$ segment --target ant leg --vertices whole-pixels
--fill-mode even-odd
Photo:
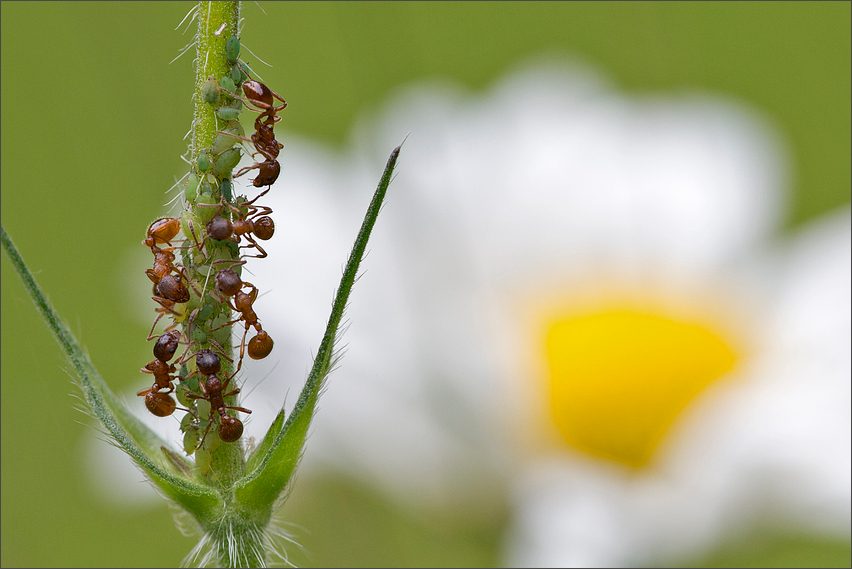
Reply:
[[[250,298],[251,304],[253,304],[257,298],[259,292],[257,288],[251,283],[243,281],[243,287],[249,287],[252,291],[248,293]]]
[[[156,310],[159,312],[159,313],[154,322],[147,338],[147,342],[148,341],[152,340],[155,336],[154,335],[154,330],[157,324],[162,317],[165,313],[165,311]]]
[[[243,246],[240,248],[249,248],[254,247],[259,251],[260,255],[246,255],[247,257],[256,258],[264,258],[268,256],[264,249],[252,238],[250,234],[247,233],[243,235],[252,245]]]
[[[232,268],[238,266],[246,264],[246,261],[242,260],[232,259],[221,259],[211,262],[210,265],[229,263],[233,264],[227,268]]]
[[[244,206],[249,206],[252,213],[252,217],[254,217],[254,211],[262,209],[263,210],[269,210],[264,212],[259,215],[268,215],[272,213],[272,209],[267,206],[256,206],[252,205],[256,200],[263,196],[270,191],[271,187],[270,187],[251,200],[240,205]]]
[[[224,135],[233,137],[239,140],[244,141],[248,143],[254,143],[251,139],[244,137],[231,133],[223,131],[218,131],[217,129],[216,133],[218,134],[222,134]]]
[[[247,414],[251,414],[253,412],[250,410],[242,407],[232,406],[225,406],[226,409],[236,410]]]
[[[233,178],[235,178],[241,176],[246,173],[252,169],[255,169],[260,168],[262,163],[257,163],[255,164],[250,166],[244,167],[233,176]]]
[[[240,353],[239,362],[237,368],[231,376],[227,381],[229,382],[231,378],[236,376],[240,370],[243,362],[245,349],[245,341],[249,328],[248,324],[245,328],[244,334],[240,346]]]
[[[180,356],[176,361],[176,365],[182,365],[188,361],[184,359],[190,350],[192,343],[192,341],[189,335],[190,330],[195,317],[201,309],[197,307],[190,316],[187,326],[187,337],[186,348]],[[185,378],[179,376],[183,382]]]
[[[240,318],[230,321],[216,328],[211,330],[211,332],[216,331],[226,326],[240,322],[243,319],[242,316]]]
[[[281,96],[271,89],[267,87],[274,97],[281,101],[284,104],[278,107],[275,107],[272,109],[271,114],[277,114],[277,112],[286,108],[287,104],[287,103]]]
[[[191,410],[187,408],[176,407],[175,410],[185,411],[197,419],[198,418],[196,414]]]
[[[226,359],[231,363],[233,363],[233,359],[226,355],[224,348],[217,342],[212,338],[208,338],[207,342],[216,347],[219,351],[220,355]]]
[[[175,302],[159,297],[152,297],[152,299],[159,303],[163,307],[156,310],[159,314],[154,322],[147,338],[147,341],[160,337],[154,335],[154,330],[159,321],[166,313],[170,313],[174,316],[180,317],[183,316],[164,303],[169,303],[173,306]],[[165,331],[172,329],[176,326],[175,322],[166,327]]]

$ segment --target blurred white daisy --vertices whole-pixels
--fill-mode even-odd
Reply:
[[[513,515],[504,551],[507,565],[638,565],[682,558],[768,516],[815,531],[850,531],[849,210],[785,244],[776,237],[784,203],[784,157],[766,123],[733,103],[696,95],[660,98],[621,96],[588,70],[551,66],[514,73],[486,95],[474,96],[448,87],[414,86],[379,117],[366,118],[356,131],[355,150],[344,156],[300,140],[284,140],[281,177],[264,202],[275,211],[276,235],[266,246],[269,258],[248,265],[262,292],[255,309],[277,344],[268,360],[245,363],[248,393],[268,374],[244,402],[254,412],[246,433],[260,438],[286,395],[291,409],[321,338],[336,284],[388,152],[410,133],[350,305],[345,357],[328,382],[308,443],[302,470],[333,467],[368,480],[403,501],[437,507],[486,509],[510,499]]]
[[[275,380],[262,383],[263,401],[277,401],[284,389],[297,390],[308,368],[304,354],[319,343],[334,284],[388,150],[411,132],[351,303],[346,356],[324,394],[305,458],[305,469],[331,465],[366,479],[405,501],[482,509],[508,488],[515,511],[506,547],[506,563],[521,565],[598,565],[659,562],[692,554],[763,516],[777,516],[808,528],[849,531],[849,212],[823,227],[825,236],[785,245],[773,239],[784,207],[784,157],[766,123],[734,104],[705,97],[629,98],[615,93],[586,70],[540,67],[511,76],[486,95],[477,97],[435,86],[412,88],[379,117],[364,121],[356,136],[357,151],[345,159],[292,140],[282,154],[282,179],[269,199],[279,230],[269,250],[276,262],[254,264],[257,280],[274,289],[258,312],[277,341]]]

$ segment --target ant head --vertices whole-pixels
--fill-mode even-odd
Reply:
[[[167,362],[173,357],[178,347],[180,338],[180,333],[174,330],[160,336],[155,344],[153,351],[154,356],[160,361]]]
[[[271,186],[277,179],[280,173],[280,165],[278,161],[274,160],[268,160],[260,164],[258,176],[252,180],[253,186],[256,187]]]
[[[242,285],[241,279],[233,270],[226,268],[219,271],[215,277],[217,290],[227,296],[233,296],[239,291]]]
[[[221,369],[221,361],[218,355],[209,349],[202,349],[196,355],[196,364],[200,372],[206,375],[218,373]]]
[[[219,240],[225,240],[232,236],[232,224],[228,219],[221,217],[215,217],[208,222],[206,226],[207,233],[212,239]]]

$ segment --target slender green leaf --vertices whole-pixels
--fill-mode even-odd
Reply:
[[[50,303],[36,282],[4,228],[0,225],[0,234],[4,248],[47,325],[72,363],[77,375],[78,383],[93,414],[99,419],[118,445],[138,463],[161,491],[197,516],[210,516],[213,510],[217,509],[218,497],[211,489],[200,485],[184,476],[180,469],[160,450],[166,443],[125,408],[101,377],[85,352]]]
[[[341,320],[373,227],[383,203],[384,199],[400,149],[396,147],[391,154],[380,182],[370,204],[345,268],[333,305],[327,327],[311,371],[293,411],[282,427],[277,419],[257,451],[265,450],[265,454],[252,462],[257,464],[256,468],[236,485],[236,499],[248,507],[269,508],[288,486],[301,456],[310,423],[326,378],[338,359],[335,349]]]

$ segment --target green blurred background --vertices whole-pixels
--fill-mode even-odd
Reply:
[[[357,116],[377,111],[398,88],[414,80],[433,78],[457,81],[477,92],[523,61],[536,55],[575,57],[596,67],[627,93],[701,91],[736,99],[775,121],[792,149],[792,193],[786,232],[850,200],[850,3],[273,3],[245,3],[243,43],[275,67],[256,66],[267,83],[286,97],[291,106],[279,128],[341,148]],[[186,2],[2,2],[2,14],[2,222],[60,313],[84,342],[101,373],[116,390],[139,385],[138,367],[151,357],[146,332],[128,305],[127,278],[141,277],[145,267],[128,264],[127,250],[139,245],[147,224],[162,212],[163,194],[186,169],[180,158],[191,119],[192,53],[168,65],[193,35],[173,30],[193,4]],[[195,543],[176,530],[166,504],[137,511],[101,503],[86,486],[80,439],[96,435],[74,405],[66,364],[4,255],[2,262],[2,566],[174,566]],[[450,514],[406,510],[357,482],[331,474],[300,478],[282,515],[305,529],[295,532],[311,556],[292,550],[292,560],[298,565],[491,565],[499,562],[499,538],[507,516],[495,512],[458,519]],[[850,545],[800,536],[756,533],[691,563],[718,565],[849,565]]]

